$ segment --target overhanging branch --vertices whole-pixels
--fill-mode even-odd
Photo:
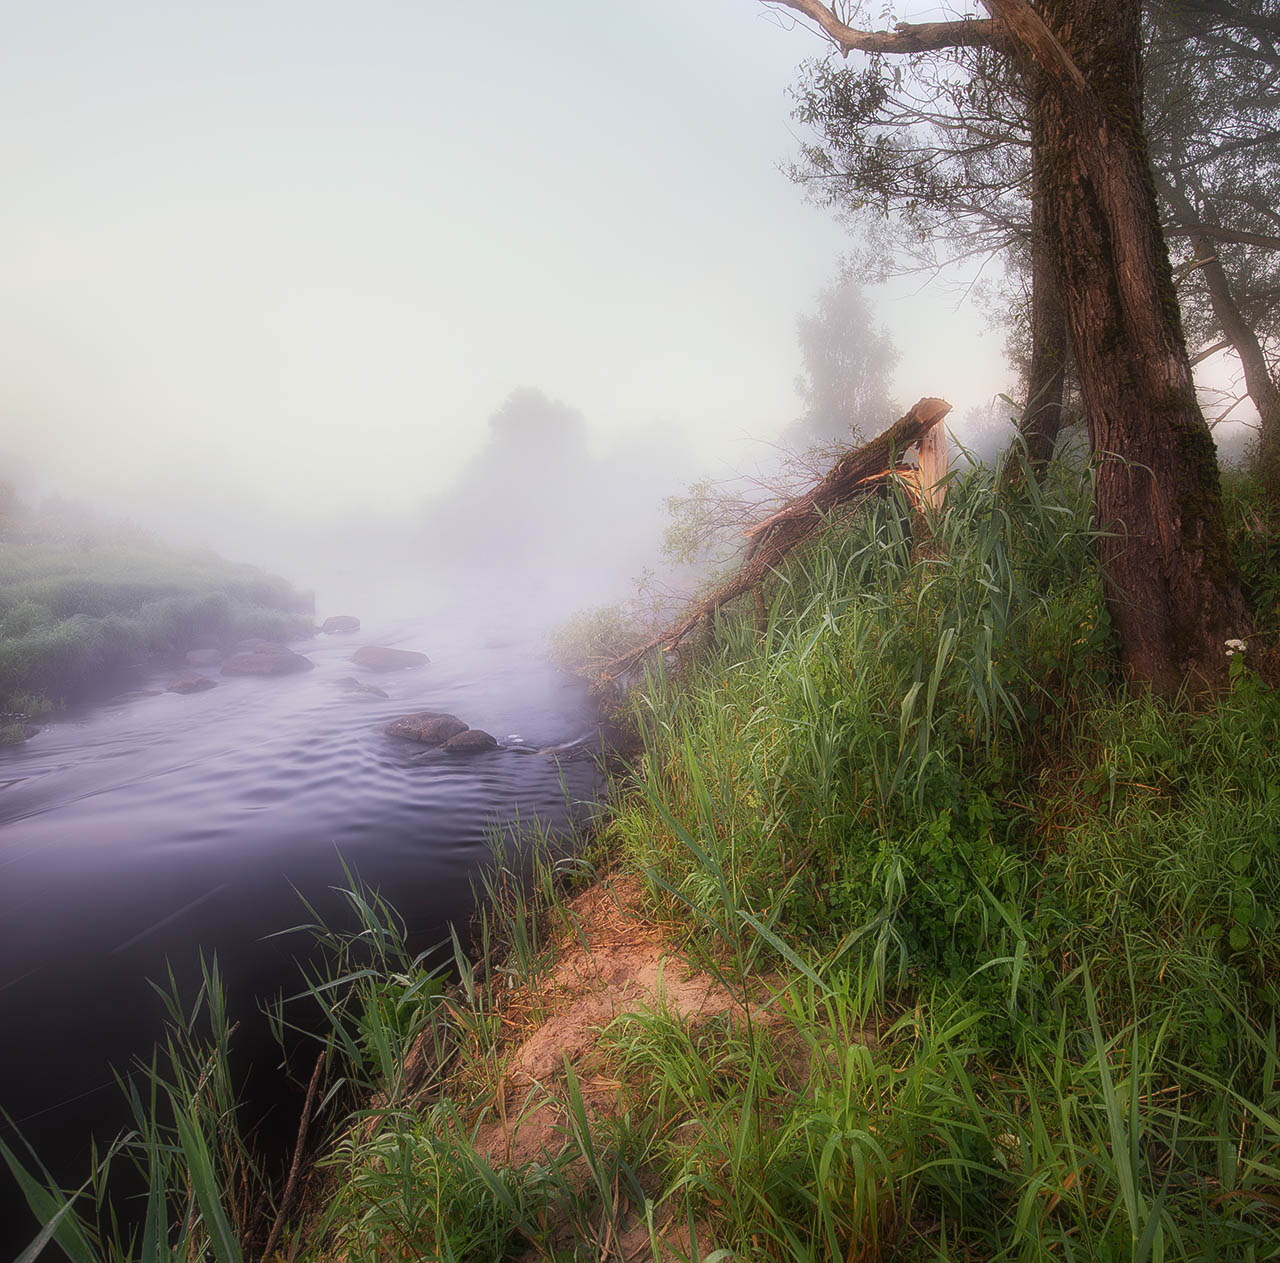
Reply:
[[[1228,243],[1258,246],[1270,250],[1280,250],[1280,236],[1276,236],[1235,230],[1200,222],[1188,222],[1182,221],[1169,226],[1166,230],[1166,235],[1170,237],[1201,237]]]
[[[845,55],[852,51],[886,54],[912,54],[961,47],[1003,47],[1007,41],[992,19],[966,19],[958,21],[926,23],[900,23],[891,31],[863,31],[843,23],[828,6],[816,0],[762,0],[769,7],[784,7],[800,14],[817,25]]]
[[[1084,92],[1087,86],[1082,73],[1040,15],[1024,0],[982,0],[985,6],[1011,34],[1016,43],[1026,49],[1041,68],[1062,85]]]

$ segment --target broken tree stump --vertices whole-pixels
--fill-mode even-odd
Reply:
[[[920,496],[941,495],[942,489],[934,486],[939,465],[936,453],[930,459],[931,480],[926,482],[923,453],[919,472],[900,463],[901,455],[930,436],[952,407],[943,400],[926,396],[889,429],[867,443],[842,455],[826,476],[805,493],[745,532],[750,542],[742,564],[732,577],[700,602],[677,625],[611,662],[603,674],[615,681],[655,648],[674,649],[690,631],[734,598],[753,589],[775,569],[790,551],[819,530],[835,508],[884,492],[892,476],[910,474]],[[945,472],[945,436],[941,436],[941,469]]]

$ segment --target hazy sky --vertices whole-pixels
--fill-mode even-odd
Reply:
[[[0,156],[7,193],[0,203],[0,452],[22,479],[113,507],[182,537],[225,541],[220,523],[306,522],[316,511],[398,514],[444,484],[485,437],[487,419],[516,386],[534,386],[582,411],[600,446],[625,429],[673,433],[709,459],[746,435],[772,436],[798,413],[795,317],[833,276],[847,235],[778,171],[797,151],[785,90],[821,42],[749,0],[657,0],[643,7],[562,2],[463,4],[431,0],[162,2],[9,0],[0,27]],[[918,280],[871,294],[902,350],[897,396],[943,393],[962,412],[1008,384],[996,335],[945,292],[920,293]]]

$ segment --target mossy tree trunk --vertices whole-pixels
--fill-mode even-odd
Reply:
[[[1096,505],[1108,605],[1130,677],[1165,693],[1187,682],[1213,685],[1225,678],[1224,640],[1244,634],[1249,622],[1227,541],[1215,447],[1197,401],[1166,247],[1160,226],[1142,126],[1139,54],[1139,6],[1136,0],[1044,0],[1037,15],[1021,4],[991,3],[1008,22],[1015,41],[1032,54],[1040,81],[1034,96],[1049,245],[1053,252],[1097,468]]]

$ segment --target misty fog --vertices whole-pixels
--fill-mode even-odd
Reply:
[[[751,5],[659,6],[638,26],[621,14],[597,13],[586,23],[572,6],[501,6],[497,12],[392,3],[360,15],[336,5],[221,6],[216,10],[18,4],[7,10],[0,145],[11,191],[1,211],[0,474],[28,502],[59,494],[181,546],[205,545],[317,588],[324,608],[367,599],[370,572],[413,578],[427,552],[475,558],[479,538],[497,539],[520,564],[538,539],[549,585],[576,530],[583,584],[607,594],[628,581],[659,532],[663,498],[708,472],[749,467],[800,413],[796,320],[837,273],[847,240],[841,227],[799,198],[777,168],[792,149],[784,95],[797,52]],[[894,395],[946,394],[961,409],[1006,387],[998,342],[952,302],[897,282],[868,295],[903,355]],[[528,392],[544,395],[568,427],[511,503],[483,501],[481,475],[517,458],[491,421]],[[598,518],[637,515],[621,536]]]

